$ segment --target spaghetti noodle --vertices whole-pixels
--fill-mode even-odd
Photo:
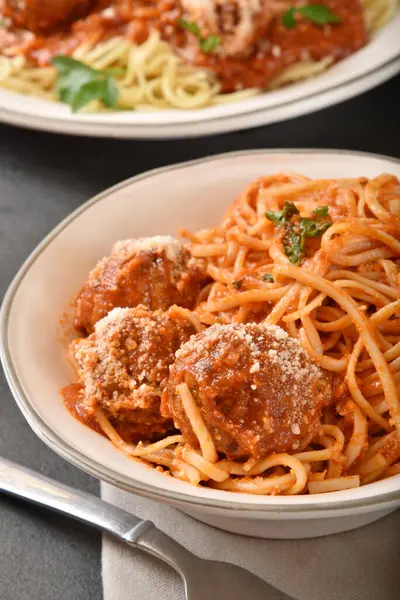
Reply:
[[[211,280],[200,292],[193,311],[169,308],[169,314],[188,321],[197,333],[171,359],[168,384],[163,393],[181,430],[152,443],[127,444],[117,420],[109,418],[101,407],[95,414],[97,426],[121,451],[191,483],[211,486],[220,490],[258,494],[325,493],[353,488],[400,473],[400,182],[391,174],[372,178],[312,180],[292,172],[263,177],[248,186],[230,208],[221,226],[193,233],[181,232],[189,241],[186,247],[196,260],[201,260]],[[288,403],[278,420],[283,432],[285,418],[292,438],[290,449],[282,451],[278,441],[273,451],[261,452],[262,435],[272,437],[274,415],[266,404],[263,429],[257,429],[255,421],[248,421],[239,401],[242,396],[258,420],[253,392],[267,366],[265,357],[283,370],[274,390],[292,386],[291,374],[300,374],[288,395],[299,398],[304,408],[292,419]],[[330,381],[334,381],[335,392],[330,402],[318,401],[316,389],[307,397],[307,384],[325,373],[325,396],[330,396]],[[250,369],[234,355],[235,349],[222,340],[232,335],[241,356],[248,350],[254,361]],[[212,384],[199,384],[204,373],[209,376],[217,359],[221,361]],[[239,427],[228,434],[227,424],[236,412],[242,416]],[[246,457],[234,441],[242,443],[245,434],[249,450]],[[268,338],[266,355],[259,351],[264,330]],[[247,437],[248,424],[264,434]],[[176,386],[179,361],[185,380]],[[232,401],[225,399],[223,389],[231,389]],[[314,429],[312,418],[323,415],[319,425]],[[200,340],[211,340],[214,345],[200,347]],[[220,387],[226,370],[226,388]],[[274,404],[281,402],[278,390]],[[218,409],[212,408],[218,398]],[[190,355],[192,362],[183,362]],[[309,358],[303,358],[304,348]]]
[[[23,94],[27,94],[51,101],[57,101],[61,98],[57,86],[57,70],[48,61],[57,54],[67,54],[98,71],[113,69],[118,98],[114,108],[125,110],[193,109],[239,101],[258,94],[264,89],[273,89],[316,76],[327,69],[334,62],[357,50],[381,27],[393,17],[397,8],[397,0],[361,0],[354,0],[347,9],[347,0],[326,0],[327,4],[338,10],[343,22],[327,32],[323,28],[303,23],[298,33],[283,27],[277,17],[242,55],[225,56],[223,47],[207,55],[193,46],[193,39],[179,28],[179,15],[186,14],[179,1],[166,0],[158,6],[144,6],[140,0],[133,0],[130,10],[125,0],[115,0],[112,7],[89,15],[72,24],[69,31],[64,29],[39,34],[17,30],[7,16],[4,21],[5,25],[0,31],[0,87]],[[101,97],[88,102],[83,111],[94,112],[108,110]],[[0,1],[0,16],[8,14]],[[256,31],[257,18],[253,25]]]

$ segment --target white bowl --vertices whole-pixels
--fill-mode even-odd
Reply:
[[[25,262],[7,292],[1,311],[2,361],[9,384],[16,400],[31,427],[44,442],[66,459],[94,476],[131,492],[172,504],[201,521],[233,532],[261,537],[282,538],[301,538],[319,536],[348,530],[374,521],[400,507],[400,475],[352,490],[309,496],[279,497],[255,496],[195,487],[160,473],[130,459],[112,446],[110,442],[73,418],[64,407],[58,390],[69,381],[72,375],[66,361],[65,341],[60,341],[59,320],[97,260],[107,253],[115,240],[129,237],[175,234],[179,225],[193,230],[215,224],[243,187],[257,177],[283,170],[296,171],[312,177],[337,177],[374,176],[388,171],[400,177],[400,161],[376,155],[330,150],[255,150],[221,155],[156,170],[140,175],[111,188],[83,205],[51,232]]]

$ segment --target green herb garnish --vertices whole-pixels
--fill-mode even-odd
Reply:
[[[283,15],[282,20],[283,25],[288,28],[293,28],[297,25],[296,15],[300,15],[313,23],[322,27],[327,24],[334,24],[341,23],[342,19],[331,11],[327,6],[320,4],[310,4],[300,7],[292,7]]]
[[[323,205],[325,206],[318,207],[313,211],[315,216],[322,217],[328,217],[328,207],[327,205]]]
[[[304,233],[304,236],[311,238],[321,237],[322,235],[332,224],[329,220],[321,223],[311,220],[307,218],[302,218],[300,224],[301,228]]]
[[[243,283],[243,279],[239,280],[238,280],[234,282],[233,283],[234,288],[237,290],[241,289]]]
[[[178,24],[184,29],[185,29],[194,35],[198,40],[199,46],[203,53],[209,54],[217,47],[221,44],[221,40],[220,36],[216,35],[208,35],[207,37],[203,38],[199,27],[197,23],[188,21],[182,18],[178,19]]]
[[[265,214],[266,217],[274,223],[275,226],[290,219],[294,215],[298,215],[299,212],[296,206],[291,202],[285,202],[284,207],[282,211],[272,212],[267,211]]]
[[[292,7],[282,16],[282,23],[285,27],[290,28],[294,28],[296,25],[296,21],[295,16],[297,11],[296,8]]]
[[[199,46],[203,53],[208,54],[209,54],[216,48],[221,44],[221,40],[220,36],[216,35],[209,35],[205,38],[199,38]]]
[[[114,79],[115,75],[123,74],[123,70],[119,69],[112,69],[98,70],[68,56],[58,55],[51,60],[52,64],[56,67],[57,73],[56,88],[61,101],[71,106],[73,112],[78,111],[89,103],[94,100],[101,100],[107,108],[115,108],[118,102],[119,92]]]
[[[305,254],[304,247],[305,238],[301,234],[296,232],[289,227],[284,238],[284,249],[285,253],[289,260],[292,264],[299,265],[304,257]]]
[[[195,37],[200,38],[201,34],[200,29],[197,23],[188,21],[182,18],[181,17],[178,21],[178,25],[179,24],[181,28],[185,29],[194,35]]]
[[[291,263],[298,265],[300,264],[305,255],[305,243],[307,238],[314,238],[321,237],[326,230],[332,225],[328,213],[328,206],[319,207],[313,211],[311,218],[300,218],[300,213],[296,206],[290,202],[286,202],[282,211],[272,212],[266,212],[265,216],[276,226],[284,228],[283,243],[285,253]]]
[[[270,274],[264,274],[262,278],[264,282],[265,281],[266,281],[274,283],[274,279],[272,275]]]

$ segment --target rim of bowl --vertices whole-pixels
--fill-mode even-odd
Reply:
[[[216,499],[188,496],[184,493],[170,490],[162,490],[158,486],[137,481],[103,465],[99,462],[91,459],[61,437],[39,416],[17,377],[8,343],[8,322],[15,295],[29,269],[50,243],[54,239],[72,222],[93,205],[120,189],[141,180],[150,178],[163,172],[183,169],[203,163],[218,161],[234,156],[265,154],[317,154],[321,155],[341,154],[386,160],[400,165],[400,159],[376,153],[338,149],[300,148],[282,148],[280,149],[253,149],[222,153],[153,169],[129,178],[101,192],[78,207],[51,230],[28,256],[9,285],[3,300],[0,312],[0,357],[9,387],[17,404],[31,428],[42,441],[64,459],[99,479],[125,490],[145,497],[159,499],[186,506],[198,506],[235,511],[297,513],[335,511],[372,506],[376,507],[393,502],[400,501],[400,484],[398,490],[383,492],[371,497],[349,498],[344,500],[337,497],[340,492],[332,492],[327,495],[331,500],[315,503],[312,496],[304,496],[310,501],[300,505],[283,499],[279,504],[253,504],[231,498],[223,499]],[[360,489],[368,489],[373,483]],[[337,501],[332,500],[336,496]]]

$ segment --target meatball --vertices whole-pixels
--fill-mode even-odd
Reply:
[[[87,15],[94,4],[93,0],[22,0],[5,0],[5,5],[6,9],[5,14],[11,18],[16,26],[24,28],[36,33],[42,33],[51,30],[64,23],[73,21]]]
[[[223,454],[230,458],[262,458],[272,452],[283,452],[296,450],[307,435],[317,433],[321,423],[322,409],[333,400],[332,376],[315,365],[297,340],[292,338],[281,327],[250,323],[244,324],[214,325],[193,337],[177,352],[175,362],[170,370],[169,382],[163,394],[161,411],[165,418],[171,417],[190,445],[198,449],[199,444],[183,407],[177,386],[186,383],[209,431],[218,453]]]
[[[71,352],[77,364],[81,389],[77,407],[74,412],[85,416],[86,422],[90,420],[100,407],[121,436],[127,441],[133,442],[158,439],[174,426],[172,421],[160,415],[160,398],[168,378],[169,366],[174,360],[175,351],[196,331],[193,326],[177,307],[172,307],[166,312],[159,311],[151,312],[144,305],[133,308],[115,308],[104,318],[96,323],[94,332],[87,338],[76,340],[72,345]]]
[[[91,272],[76,302],[75,327],[80,332],[91,333],[96,322],[116,307],[132,307],[142,304],[153,310],[159,309],[166,310],[174,304],[188,308],[192,308],[202,287],[209,279],[203,269],[202,261],[191,257],[188,251],[175,239],[169,236],[156,236],[152,238],[132,239],[117,242],[112,249],[111,256],[102,259]]]

